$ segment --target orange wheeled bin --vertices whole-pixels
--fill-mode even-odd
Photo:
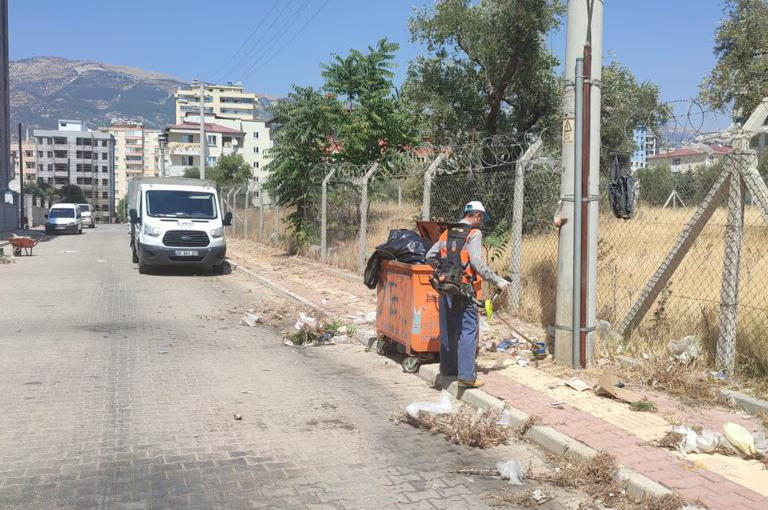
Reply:
[[[439,293],[430,285],[430,279],[435,270],[428,264],[407,264],[391,260],[384,260],[381,264],[377,288],[377,303],[376,326],[378,338],[375,348],[379,354],[386,354],[393,347],[406,356],[402,363],[403,370],[411,373],[417,371],[422,361],[430,361],[436,359],[440,349],[439,306]],[[445,224],[433,222],[418,222],[419,232],[433,242],[436,242]]]

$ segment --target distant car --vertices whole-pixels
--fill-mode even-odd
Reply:
[[[46,215],[47,220],[45,227],[46,234],[69,233],[73,233],[82,234],[82,216],[78,204],[61,203],[59,204],[54,204]]]
[[[80,210],[82,218],[82,224],[91,228],[95,228],[95,217],[93,214],[93,207],[89,204],[77,204]]]

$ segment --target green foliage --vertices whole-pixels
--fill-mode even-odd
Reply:
[[[185,168],[184,171],[183,177],[188,178],[200,179],[200,172],[199,168],[195,167],[190,167],[192,168]]]
[[[37,197],[41,197],[45,196],[44,189],[34,180],[25,180],[24,185],[24,194],[33,196]]]
[[[125,210],[126,206],[126,197],[121,197],[118,202],[116,213],[117,213],[118,223],[126,223],[127,219]]]
[[[703,101],[713,108],[722,111],[732,105],[735,109],[741,109],[744,116],[748,117],[768,93],[768,3],[764,0],[724,0],[724,17],[716,31],[714,51],[717,58],[716,66],[700,86],[700,94]]]
[[[658,135],[660,127],[671,117],[671,109],[660,102],[660,91],[656,84],[649,82],[639,82],[628,67],[616,62],[613,62],[603,68],[602,74],[601,133],[601,172],[606,176],[610,175],[614,158],[618,156],[620,164],[625,165],[629,162],[630,156],[635,149],[633,130],[640,125]]]
[[[71,184],[66,184],[56,191],[56,195],[59,202],[64,203],[86,203],[86,199],[82,190],[79,186]]]
[[[528,234],[538,232],[550,228],[560,197],[560,189],[561,181],[559,172],[539,170],[527,173],[525,178],[524,197],[523,234]]]
[[[697,203],[703,200],[711,189],[715,182],[722,172],[724,168],[724,163],[721,161],[711,166],[701,168],[696,172],[697,180],[696,192],[695,199]]]
[[[232,154],[230,155],[221,155],[217,160],[216,165],[207,171],[206,178],[214,181],[220,187],[242,184],[248,181],[252,175],[250,167],[240,154]]]
[[[546,34],[559,28],[564,6],[559,0],[481,0],[474,4],[468,0],[440,0],[434,7],[419,9],[410,21],[411,40],[427,45],[428,55],[413,60],[403,90],[409,106],[415,113],[424,135],[440,142],[468,132],[480,131],[487,135],[508,131],[525,131],[556,126],[559,109],[559,83],[554,71],[558,62],[546,46]]]
[[[312,218],[316,218],[319,205],[318,186],[325,174],[322,163],[349,162],[359,165],[370,163],[389,150],[396,150],[415,143],[413,122],[396,95],[392,79],[392,61],[398,45],[383,39],[365,53],[352,49],[347,57],[334,55],[332,62],[323,66],[324,87],[322,91],[309,87],[294,86],[287,99],[274,106],[271,111],[281,126],[275,133],[275,143],[271,153],[272,161],[267,168],[270,174],[266,186],[279,204],[295,210],[287,218],[299,238],[308,243],[312,235]],[[338,199],[330,194],[329,201]]]
[[[636,175],[639,182],[640,189],[639,200],[651,205],[658,206],[662,206],[675,188],[675,178],[669,166],[664,165],[644,168],[638,170]]]

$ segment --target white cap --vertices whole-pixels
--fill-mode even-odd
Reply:
[[[480,211],[484,213],[484,218],[486,222],[490,221],[490,217],[481,201],[471,201],[466,204],[464,211],[465,216],[468,213]]]

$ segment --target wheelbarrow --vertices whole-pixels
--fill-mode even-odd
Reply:
[[[6,240],[12,245],[13,251],[14,256],[20,256],[25,253],[27,256],[31,256],[33,248],[38,244],[38,240],[30,237],[11,237]]]

